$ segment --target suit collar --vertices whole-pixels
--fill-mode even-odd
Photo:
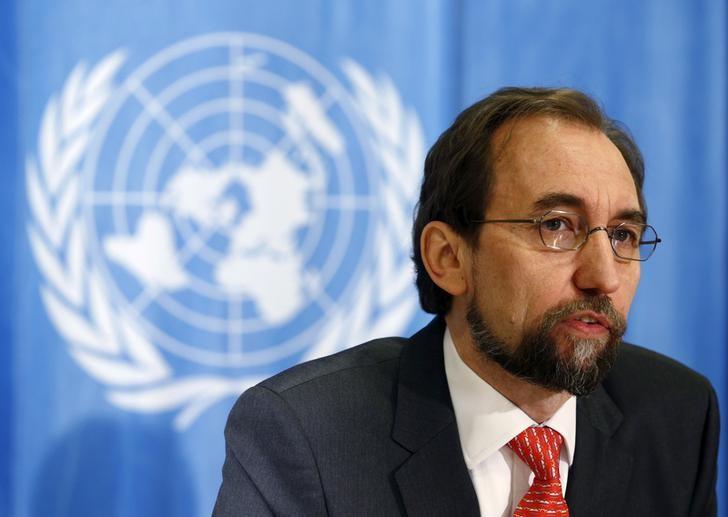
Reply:
[[[454,421],[454,415],[444,368],[442,341],[445,328],[444,320],[436,317],[432,322],[412,337],[403,349],[400,362],[396,412],[393,430],[393,439],[410,451],[416,451]]]
[[[413,336],[405,346],[401,356],[396,408],[392,436],[395,441],[413,454],[395,473],[395,479],[408,515],[450,515],[477,516],[479,512],[478,501],[464,461],[444,368],[442,342],[445,326],[444,319],[435,318],[429,325]]]
[[[622,514],[619,507],[627,489],[633,462],[632,454],[618,443],[614,436],[621,424],[623,417],[621,412],[601,384],[591,395],[577,399],[577,426],[575,458],[569,473],[566,496],[571,515],[607,516]]]

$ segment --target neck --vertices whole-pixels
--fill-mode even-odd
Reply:
[[[446,316],[448,328],[459,356],[468,367],[491,386],[527,414],[530,418],[539,423],[546,421],[571,397],[570,393],[564,391],[556,392],[534,384],[517,377],[503,369],[499,364],[481,354],[476,348],[466,324],[459,324]]]

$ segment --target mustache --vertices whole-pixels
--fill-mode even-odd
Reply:
[[[549,310],[544,314],[542,328],[547,329],[551,329],[558,323],[576,313],[586,311],[591,311],[603,316],[609,321],[610,325],[609,332],[616,337],[621,337],[626,331],[627,324],[625,319],[614,306],[610,298],[605,295],[595,295],[589,297],[573,300],[562,304]]]

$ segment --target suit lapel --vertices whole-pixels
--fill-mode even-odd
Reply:
[[[392,435],[393,439],[412,453],[411,457],[395,472],[395,479],[408,516],[426,515],[431,516],[440,515],[477,516],[479,512],[478,501],[464,461],[444,368],[442,341],[445,327],[443,319],[438,318],[410,339],[401,356],[396,412]]]
[[[622,421],[622,414],[601,385],[591,395],[577,399],[576,446],[573,463],[570,469],[567,484],[566,498],[571,514],[576,517],[583,516],[608,516],[620,514],[620,505],[627,489],[633,461],[632,455],[616,444],[613,436]]]

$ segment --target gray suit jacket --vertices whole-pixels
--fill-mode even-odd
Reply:
[[[464,461],[443,365],[442,341],[445,323],[438,318],[410,339],[395,338],[379,339],[322,359],[296,366],[244,392],[231,412],[225,432],[227,454],[214,515],[347,516],[463,516],[478,515],[478,502]],[[666,357],[625,343],[609,376],[592,395],[577,400],[577,432],[575,458],[569,473],[566,497],[572,516],[708,516],[716,514],[716,461],[719,427],[716,395],[706,379]]]

